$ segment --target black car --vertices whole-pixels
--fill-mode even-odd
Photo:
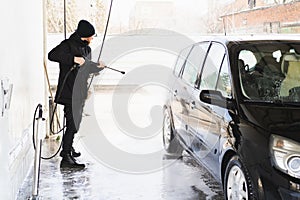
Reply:
[[[205,40],[183,49],[177,59],[173,72],[169,97],[164,110],[163,141],[167,154],[180,156],[184,149],[210,171],[223,185],[225,199],[266,199],[271,200],[282,199],[289,200],[300,199],[300,42],[299,37],[289,36],[265,36],[234,37],[222,36]]]

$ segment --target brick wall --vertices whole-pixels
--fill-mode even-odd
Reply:
[[[254,33],[272,32],[279,33],[286,32],[295,33],[299,33],[300,25],[300,2],[293,2],[295,3],[281,4],[282,5],[269,6],[248,10],[238,12],[222,16],[224,19],[224,23],[228,33],[239,33],[243,32]],[[248,31],[251,30],[252,32]]]

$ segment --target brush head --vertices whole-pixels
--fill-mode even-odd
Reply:
[[[125,71],[121,71],[122,74],[125,74]]]

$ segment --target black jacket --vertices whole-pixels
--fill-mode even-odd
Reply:
[[[60,70],[59,75],[57,90],[55,97],[55,102],[59,104],[67,105],[71,105],[72,100],[81,101],[83,102],[87,96],[87,89],[88,84],[87,81],[91,73],[96,73],[103,70],[97,67],[97,63],[91,62],[91,49],[86,42],[81,40],[81,39],[75,31],[70,37],[70,38],[63,41],[57,46],[50,51],[48,55],[48,59],[59,63]],[[74,63],[74,56],[87,58],[85,64],[79,67]],[[66,75],[68,77],[65,79]]]

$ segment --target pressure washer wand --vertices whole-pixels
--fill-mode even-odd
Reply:
[[[121,71],[107,66],[104,67],[114,71],[121,73],[121,74],[125,74],[125,71]]]

